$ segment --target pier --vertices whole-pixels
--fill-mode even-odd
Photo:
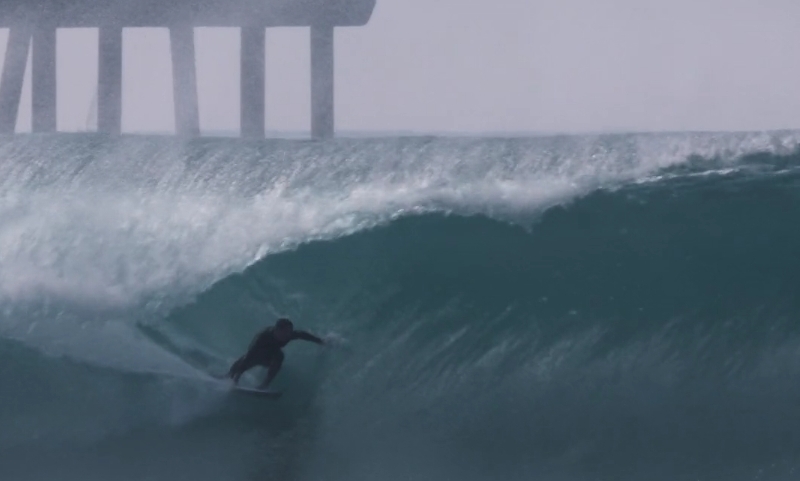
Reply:
[[[334,27],[364,26],[370,19],[377,0],[0,0],[0,28],[9,28],[9,34],[0,83],[0,133],[10,134],[15,130],[28,54],[31,47],[32,97],[32,128],[34,132],[56,132],[56,32],[58,28],[97,28],[99,32],[97,114],[99,131],[115,135],[121,132],[122,104],[122,29],[128,27],[163,27],[169,29],[174,94],[176,133],[182,136],[200,135],[194,37],[194,27],[238,27],[241,31],[241,136],[259,138],[265,135],[265,90],[266,86],[265,57],[266,29],[272,27],[307,27],[310,33],[311,63],[311,133],[314,138],[328,138],[334,136]]]

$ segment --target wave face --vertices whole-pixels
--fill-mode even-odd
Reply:
[[[314,142],[162,139],[46,135],[5,139],[0,148],[0,478],[22,480],[258,479],[335,480],[455,479],[464,480],[741,480],[792,479],[800,465],[797,406],[800,362],[800,157],[797,133],[635,135],[499,139],[395,138]],[[291,316],[299,326],[337,340],[329,349],[299,342],[288,346],[285,367],[273,385],[286,393],[277,403],[232,394],[211,379],[243,352],[254,333],[280,316]],[[261,373],[254,369],[246,382],[256,382]]]

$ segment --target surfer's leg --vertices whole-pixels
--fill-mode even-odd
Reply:
[[[270,359],[268,366],[268,372],[266,377],[259,387],[261,389],[266,389],[280,370],[284,359],[284,355],[282,351],[277,351]]]

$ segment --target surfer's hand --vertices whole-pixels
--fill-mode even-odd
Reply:
[[[339,348],[347,346],[347,340],[341,336],[334,333],[330,333],[322,337],[323,345],[327,347],[334,347]]]

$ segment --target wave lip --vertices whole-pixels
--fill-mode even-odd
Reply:
[[[190,142],[153,138],[125,138],[114,140],[96,136],[36,136],[11,138],[0,145],[4,160],[0,168],[0,247],[4,253],[0,274],[0,298],[15,302],[23,298],[56,297],[115,307],[161,305],[161,313],[208,287],[211,283],[240,270],[269,254],[317,239],[331,239],[390,221],[398,216],[426,212],[450,212],[508,218],[529,217],[603,187],[624,184],[682,166],[712,164],[734,169],[742,157],[759,152],[774,156],[792,154],[799,142],[796,132],[764,133],[565,136],[526,138],[436,138],[342,139],[332,142],[267,141],[258,143],[202,139]]]

